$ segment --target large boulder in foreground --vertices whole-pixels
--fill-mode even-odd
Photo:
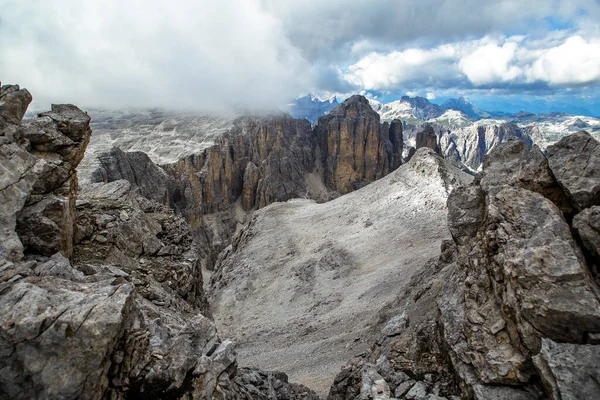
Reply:
[[[546,149],[551,170],[556,179],[573,205],[579,211],[594,205],[600,205],[600,144],[588,132],[581,131],[565,137],[555,144]]]

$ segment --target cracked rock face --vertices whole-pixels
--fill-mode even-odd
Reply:
[[[330,390],[330,399],[351,399],[359,393],[384,387],[382,398],[388,397],[385,385],[399,398],[451,398],[458,395],[468,398],[483,399],[594,398],[600,396],[597,383],[600,376],[592,361],[597,356],[600,330],[600,289],[591,276],[596,270],[598,234],[596,213],[599,203],[595,196],[595,182],[600,176],[594,168],[599,159],[595,151],[599,144],[586,133],[575,133],[548,150],[548,160],[535,146],[529,149],[522,143],[509,141],[497,146],[484,160],[482,170],[471,185],[455,188],[448,199],[448,225],[454,240],[443,244],[439,262],[422,268],[400,297],[403,325],[398,329],[384,329],[379,340],[364,357],[348,362]],[[378,381],[367,371],[374,370],[383,378],[384,382]],[[385,359],[391,364],[389,370],[380,363]],[[399,381],[394,377],[400,373],[408,375]],[[571,220],[574,212],[588,206]],[[387,326],[395,326],[394,317]]]
[[[563,138],[557,143],[547,148],[549,165],[557,181],[576,209],[580,211],[584,209],[600,203],[600,144],[585,131],[581,131]]]

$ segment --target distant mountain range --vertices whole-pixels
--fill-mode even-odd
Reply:
[[[313,126],[316,123],[319,117],[327,114],[334,109],[340,104],[335,96],[325,98],[321,98],[312,94],[297,98],[293,103],[288,105],[290,114],[295,118],[301,118],[308,119]]]
[[[404,140],[407,146],[415,146],[415,137],[423,125],[432,125],[439,141],[441,150],[445,157],[461,162],[470,169],[475,170],[479,167],[484,155],[494,146],[511,137],[518,137],[530,144],[535,143],[543,149],[567,135],[584,129],[600,140],[600,119],[581,115],[572,115],[558,112],[539,114],[520,112],[513,114],[496,111],[484,111],[465,98],[449,99],[440,105],[432,103],[426,98],[404,96],[398,100],[384,103],[369,98],[369,104],[380,116],[382,122],[389,122],[396,119],[403,121],[404,131]],[[338,103],[336,98],[321,99],[313,95],[308,95],[300,98],[290,107],[290,111],[295,118],[306,118],[314,125],[319,117],[329,112],[336,107]]]
[[[394,119],[400,119],[407,123],[421,124],[426,121],[456,121],[463,125],[463,118],[473,122],[483,119],[494,118],[500,118],[504,120],[520,120],[527,119],[540,121],[549,118],[554,119],[561,115],[575,115],[589,118],[591,113],[588,109],[571,106],[565,108],[566,113],[552,112],[550,108],[539,114],[499,110],[489,111],[476,106],[465,97],[453,98],[448,99],[440,105],[430,102],[427,98],[403,96],[399,100],[383,103],[373,99],[369,99],[372,108],[379,113],[383,121],[390,121]],[[335,96],[323,98],[310,94],[297,99],[289,105],[286,111],[296,118],[307,118],[313,125],[320,116],[325,115],[339,104]],[[460,115],[453,112],[447,113],[449,111],[461,111]]]

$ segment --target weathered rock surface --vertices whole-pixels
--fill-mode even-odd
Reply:
[[[543,383],[553,399],[573,400],[587,398],[596,398],[600,396],[600,388],[596,379],[598,372],[597,360],[600,356],[600,346],[584,345],[575,345],[567,343],[556,343],[551,340],[543,339],[540,354],[534,357],[534,361],[543,379]]]
[[[600,206],[593,206],[576,215],[573,220],[573,228],[580,239],[583,245],[584,252],[587,253],[587,260],[591,270],[597,279],[600,265]]]
[[[548,160],[536,145],[529,147],[523,142],[515,138],[510,138],[488,154],[482,163],[483,171],[479,173],[477,180],[482,188],[487,191],[494,186],[508,185],[522,188],[539,193],[553,202],[567,216],[573,216],[574,210],[567,197],[558,184],[549,167]]]
[[[600,374],[593,366],[600,329],[600,290],[593,280],[584,253],[572,235],[572,228],[577,232],[588,253],[587,260],[594,257],[588,247],[594,247],[594,208],[587,209],[574,218],[572,227],[564,217],[585,203],[577,203],[573,193],[559,193],[567,184],[550,172],[548,162],[538,148],[509,141],[496,147],[484,160],[483,169],[471,186],[456,188],[448,197],[448,225],[454,241],[443,243],[439,262],[422,268],[399,299],[403,313],[391,319],[376,343],[363,357],[349,362],[338,376],[330,392],[330,399],[350,399],[365,391],[365,385],[375,390],[387,386],[399,398],[448,398],[459,395],[467,398],[496,399],[583,398],[595,395]],[[587,163],[572,162],[563,166],[562,176],[596,179],[595,173],[586,167],[597,161],[592,153]],[[385,382],[376,382],[365,373],[374,368]],[[566,138],[565,143],[577,142],[584,136],[576,134],[579,138]],[[382,367],[382,360],[387,360],[392,368]]]
[[[591,206],[600,204],[600,144],[585,131],[581,131],[563,138],[557,143],[547,148],[548,159],[550,167],[556,179],[576,209],[580,211]]]
[[[28,106],[32,100],[32,96],[26,89],[22,89],[17,85],[0,85],[0,131],[2,131],[2,135],[14,141],[20,139],[17,132],[17,127],[21,122],[26,112]]]
[[[430,148],[438,154],[441,154],[440,149],[438,145],[438,140],[434,130],[431,125],[427,125],[421,130],[417,133],[415,141],[415,148],[418,149],[424,147]]]
[[[100,166],[92,173],[91,182],[102,182],[106,183],[123,179],[131,183],[134,187],[138,189],[140,194],[147,198],[163,204],[168,204],[168,199],[169,191],[173,185],[171,177],[161,168],[150,160],[150,159],[144,152],[125,152],[117,147],[113,147],[109,152],[98,155],[98,159]]]
[[[25,247],[25,251],[49,256],[59,251],[67,257],[71,257],[72,249],[75,200],[78,186],[76,168],[83,156],[91,135],[90,117],[74,105],[52,105],[52,111],[39,114],[37,118],[23,121],[19,128],[20,135],[30,153],[36,158],[36,164],[32,171],[36,178],[26,205],[18,215],[17,231]]]

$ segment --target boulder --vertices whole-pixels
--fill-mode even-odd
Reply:
[[[594,206],[582,211],[573,218],[573,229],[580,239],[584,250],[587,254],[587,258],[590,268],[596,277],[598,276],[598,267],[600,267],[600,206]]]
[[[540,354],[533,358],[544,384],[551,399],[574,400],[588,398],[600,398],[600,388],[596,379],[598,375],[598,367],[597,362],[600,356],[600,346],[572,344],[568,343],[557,343],[548,339],[543,339]]]
[[[417,133],[416,138],[416,148],[417,150],[424,147],[430,148],[438,154],[441,154],[440,149],[438,145],[438,140],[434,130],[432,126],[428,125],[421,130]]]
[[[546,149],[549,165],[555,178],[575,208],[579,211],[595,205],[600,205],[600,144],[585,131],[580,131],[563,138]]]

